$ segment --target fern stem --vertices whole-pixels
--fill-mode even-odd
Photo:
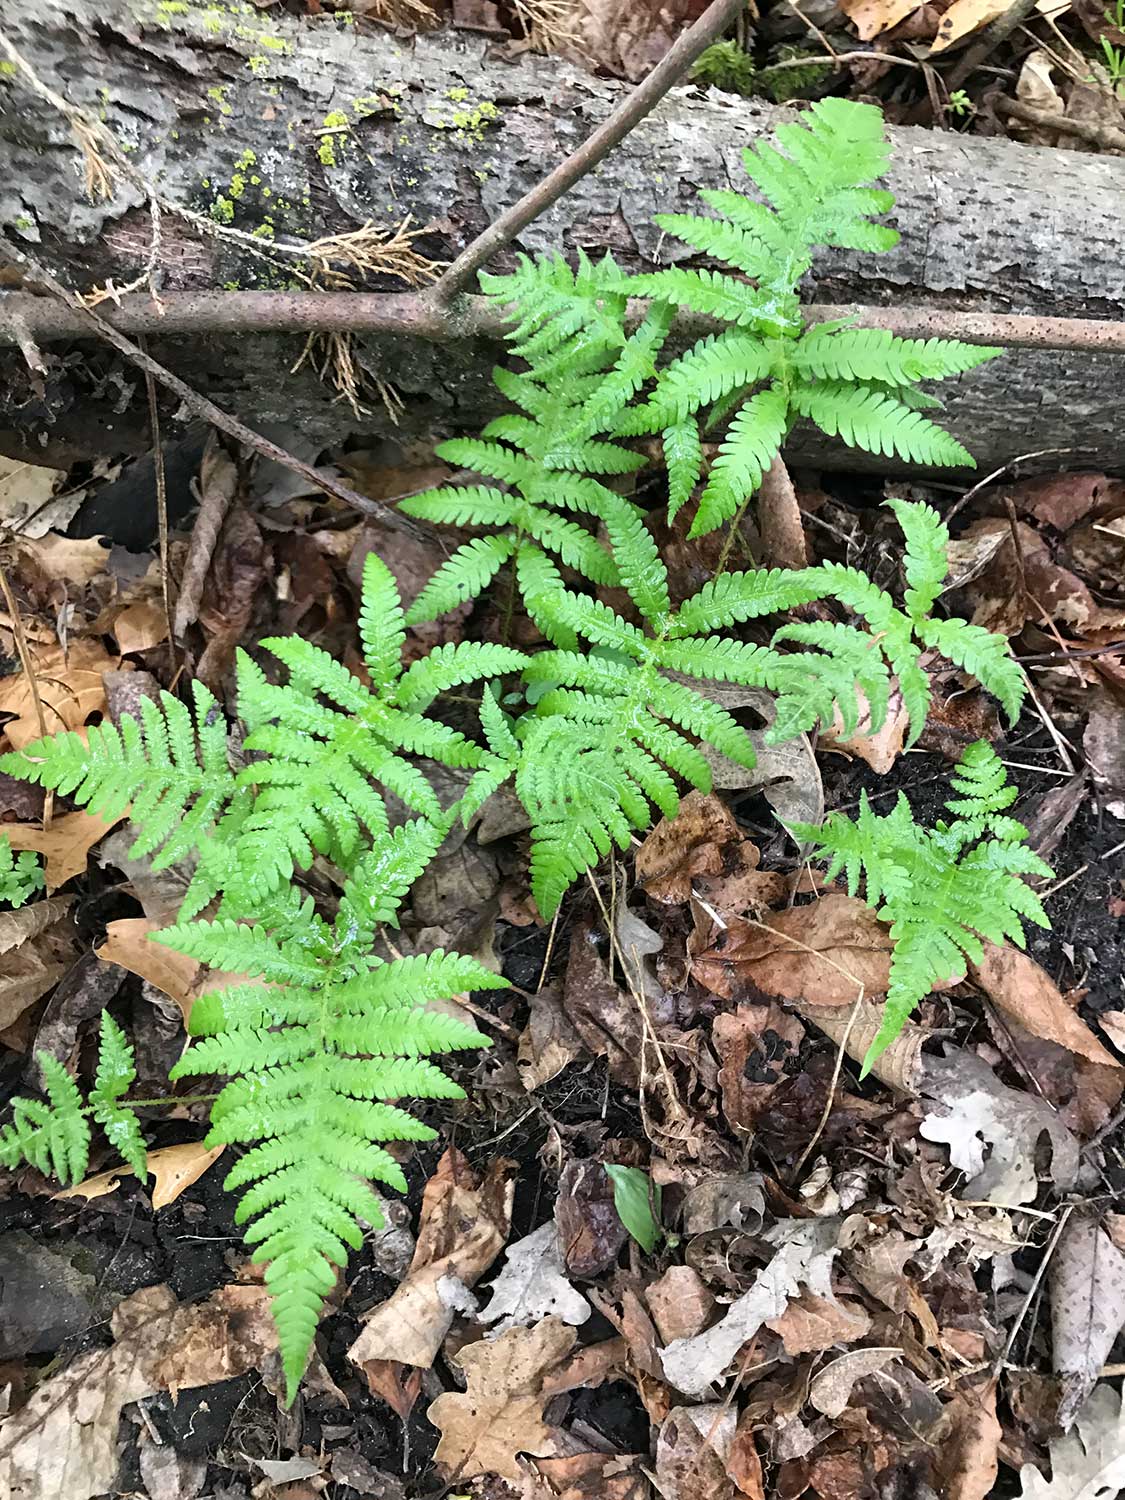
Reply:
[[[142,1099],[123,1099],[119,1101],[122,1106],[135,1109],[153,1107],[163,1107],[175,1105],[189,1105],[211,1103],[218,1099],[218,1094],[211,1095],[167,1096],[162,1098]],[[88,1106],[83,1112],[87,1113],[91,1111]]]
[[[720,554],[713,579],[717,579],[722,576],[726,569],[732,548],[751,498],[749,494],[744,497],[732,518]]]

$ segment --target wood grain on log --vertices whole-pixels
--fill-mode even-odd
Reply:
[[[622,88],[553,59],[492,60],[480,37],[450,31],[404,40],[326,15],[301,20],[235,0],[206,6],[193,0],[27,0],[5,16],[5,29],[44,81],[113,130],[137,168],[175,202],[262,238],[314,237],[371,221],[391,227],[408,214],[428,232],[418,245],[436,260],[447,260],[604,120]],[[887,256],[825,252],[802,291],[805,300],[899,304],[1058,316],[1125,317],[1125,161],[943,132],[892,129],[894,214],[903,242]],[[519,250],[611,251],[628,267],[668,264],[681,252],[651,221],[657,211],[694,210],[699,186],[745,186],[739,150],[772,128],[781,112],[761,103],[685,87],[674,92],[610,158],[522,233]],[[79,288],[134,277],[148,254],[149,224],[142,190],[119,178],[113,198],[92,203],[83,195],[81,162],[67,123],[5,73],[0,76],[0,224]],[[1046,446],[1077,450],[1072,458],[1121,468],[1122,355],[1024,350],[947,383],[948,423],[986,467]],[[380,408],[359,422],[308,370],[289,374],[303,341],[290,335],[149,337],[154,356],[247,422],[287,425],[315,444],[354,430],[385,435],[390,421]],[[0,449],[27,454],[143,446],[145,421],[142,384],[109,353],[86,342],[52,364],[45,396],[37,396],[16,351],[0,353]],[[471,427],[497,408],[487,374],[500,352],[494,340],[466,339],[439,345],[411,338],[363,336],[360,361],[406,397],[406,435]],[[285,287],[286,274],[165,214],[160,269],[166,289]],[[797,433],[793,457],[855,466],[854,454]]]

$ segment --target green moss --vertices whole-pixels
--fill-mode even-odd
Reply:
[[[759,75],[759,91],[763,92],[775,102],[780,103],[803,96],[809,90],[818,87],[832,72],[832,64],[811,63],[806,66],[774,70],[767,67],[762,69]],[[786,46],[779,49],[778,61],[798,61],[804,55],[798,47]]]
[[[752,59],[737,42],[729,40],[716,43],[704,50],[692,68],[691,76],[692,80],[729,92],[749,96],[754,93],[754,83],[757,70]]]

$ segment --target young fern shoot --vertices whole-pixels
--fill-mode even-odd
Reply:
[[[982,940],[999,944],[1008,939],[1023,948],[1025,920],[1045,928],[1050,925],[1039,898],[1021,876],[1052,877],[1052,868],[1026,845],[1027,829],[1004,812],[1017,795],[999,758],[987,743],[980,740],[966,749],[952,784],[960,796],[945,803],[953,817],[930,831],[917,825],[905,795],[900,793],[895,808],[885,816],[874,814],[865,792],[856,820],[833,812],[821,826],[791,825],[790,831],[829,861],[828,880],[844,871],[852,896],[864,883],[865,899],[889,925],[894,947],[883,1023],[864,1060],[864,1074],[901,1032],[910,1013],[935,986],[963,972],[966,958],[979,963],[983,956]]]

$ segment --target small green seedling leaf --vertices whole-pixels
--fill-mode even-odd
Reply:
[[[661,1206],[661,1190],[642,1169],[622,1165],[608,1164],[605,1169],[613,1184],[615,1209],[628,1232],[647,1254],[651,1254],[664,1233],[659,1217]]]

